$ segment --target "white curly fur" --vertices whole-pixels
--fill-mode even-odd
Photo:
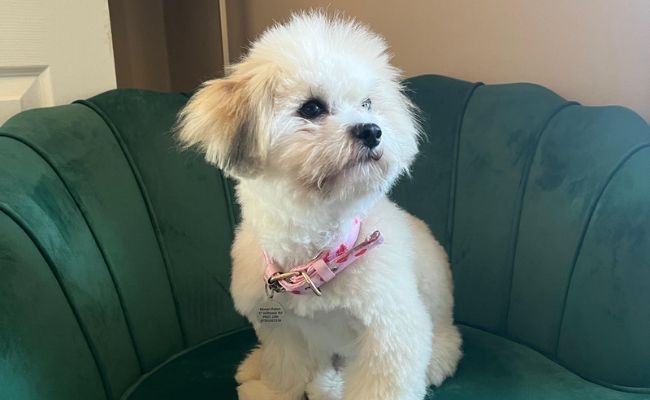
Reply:
[[[455,371],[460,355],[461,338],[453,322],[452,281],[445,253],[424,224],[389,201],[385,195],[399,175],[407,171],[417,152],[418,131],[412,106],[402,92],[399,71],[392,67],[384,40],[362,25],[348,19],[313,12],[294,15],[287,24],[271,27],[252,47],[246,59],[233,67],[227,78],[207,82],[182,111],[178,134],[183,145],[200,147],[207,159],[238,179],[237,193],[243,216],[232,249],[233,269],[231,290],[237,310],[252,322],[261,344],[241,364],[236,376],[240,400],[300,400],[307,394],[310,400],[421,400],[430,384],[438,385]],[[384,243],[366,254],[322,289],[324,296],[279,294],[274,297],[287,311],[283,324],[275,329],[262,326],[256,321],[256,308],[265,298],[263,249],[285,270],[308,260],[321,250],[335,246],[356,214],[362,217],[361,238],[379,228],[385,237]],[[370,152],[349,130],[358,123],[375,123],[383,130],[379,146]],[[315,119],[302,118],[297,111],[308,99],[317,98],[327,107],[325,114]],[[333,356],[345,361],[333,366]],[[362,106],[370,98],[372,107]]]

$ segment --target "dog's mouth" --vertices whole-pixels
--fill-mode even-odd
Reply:
[[[383,154],[383,151],[379,150],[371,150],[368,155],[369,159],[374,161],[378,161],[382,158]]]
[[[359,184],[366,181],[370,182],[376,178],[385,174],[388,167],[387,162],[383,160],[384,156],[384,150],[376,148],[372,149],[360,146],[353,150],[354,152],[346,161],[337,168],[319,170],[320,173],[314,176],[309,174],[301,175],[299,179],[302,185],[323,194],[332,194],[332,190],[343,180],[349,179],[354,176],[353,180]]]
[[[362,162],[367,162],[378,161],[382,158],[383,154],[383,151],[379,149],[368,149],[368,150],[361,152],[360,157],[361,156],[359,161]]]

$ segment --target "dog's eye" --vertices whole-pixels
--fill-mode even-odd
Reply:
[[[302,105],[298,111],[301,117],[308,119],[314,119],[322,115],[327,112],[326,108],[322,102],[316,99],[310,99]]]
[[[363,106],[361,107],[369,111],[370,109],[371,111],[372,102],[370,98],[368,98],[364,100],[361,105]]]

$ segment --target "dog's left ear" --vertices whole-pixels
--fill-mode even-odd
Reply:
[[[177,128],[177,137],[184,147],[196,147],[204,154],[207,161],[216,165],[229,175],[243,177],[255,175],[262,167],[265,161],[268,139],[268,130],[265,124],[271,119],[272,105],[272,92],[271,81],[242,76],[235,73],[230,77],[208,81],[196,92],[180,113]]]

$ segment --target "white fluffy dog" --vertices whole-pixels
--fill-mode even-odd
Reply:
[[[309,399],[379,400],[383,399],[422,400],[429,384],[438,385],[455,371],[460,356],[461,339],[452,318],[453,301],[451,276],[444,249],[435,241],[424,223],[400,209],[385,196],[398,176],[407,171],[417,152],[418,131],[412,106],[401,90],[399,70],[390,65],[385,40],[354,21],[315,12],[294,15],[287,24],[270,27],[252,47],[247,57],[233,67],[226,78],[209,81],[193,96],[179,118],[179,139],[185,146],[197,146],[208,160],[238,180],[237,193],[243,216],[233,246],[232,293],[237,310],[251,321],[261,344],[241,364],[236,376],[240,400],[298,400],[307,395]],[[353,262],[338,272],[336,264],[349,259]],[[364,241],[375,229],[381,232]]]

